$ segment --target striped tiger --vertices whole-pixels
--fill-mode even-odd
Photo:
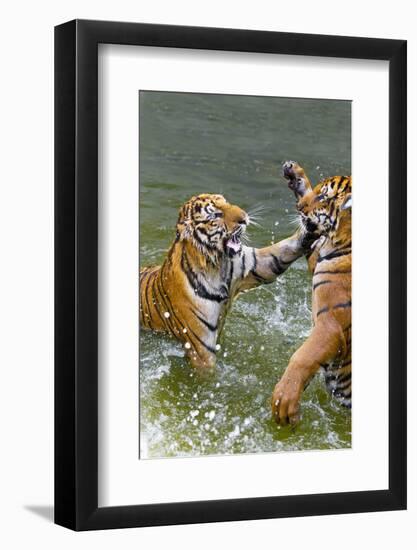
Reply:
[[[275,387],[272,397],[272,411],[277,422],[282,425],[289,423],[294,424],[299,420],[299,402],[303,391],[313,376],[321,368],[324,372],[327,389],[346,407],[351,407],[351,211],[351,177],[337,176],[323,180],[313,188],[310,181],[302,168],[295,162],[289,161],[283,164],[283,173],[288,182],[290,189],[295,193],[301,225],[309,232],[318,236],[308,256],[309,268],[312,274],[312,310],[313,326],[310,336],[292,356],[282,377]]]
[[[176,236],[162,265],[145,267],[140,272],[140,323],[142,328],[168,332],[181,342],[192,365],[199,368],[214,367],[216,359],[216,352],[219,348],[218,339],[232,302],[240,293],[266,283],[271,283],[289,267],[291,263],[304,254],[310,243],[306,232],[301,227],[291,237],[264,248],[246,247],[241,240],[250,221],[248,214],[238,206],[229,203],[221,194],[201,194],[190,199],[181,207],[176,226]]]

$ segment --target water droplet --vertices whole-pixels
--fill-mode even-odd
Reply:
[[[184,346],[186,349],[190,349],[191,348],[191,344],[188,342],[187,341],[184,345]]]
[[[168,312],[164,312],[164,316],[165,318],[169,318],[170,317],[170,313]]]

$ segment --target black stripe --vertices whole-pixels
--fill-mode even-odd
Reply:
[[[145,304],[144,301],[146,301],[146,297],[144,296],[145,292],[144,282],[146,278],[150,276],[150,270],[148,269],[144,269],[140,274],[140,296],[139,307],[143,326],[149,326],[149,323],[146,323],[146,319],[144,309]]]
[[[350,249],[347,251],[336,251],[332,252],[325,256],[321,257],[320,256],[317,260],[317,263],[319,263],[323,261],[327,261],[335,258],[344,256],[352,253]]]
[[[216,250],[216,246],[209,237],[207,242],[202,241],[202,240],[198,234],[199,230],[195,229],[193,233],[193,237],[206,251],[215,250]]]
[[[229,293],[231,281],[232,281],[234,270],[234,264],[232,259],[230,262],[230,267],[228,279],[226,283],[228,293]]]
[[[349,378],[342,382],[341,380],[337,380],[337,388],[342,390],[346,390],[347,388],[351,386],[351,379]]]
[[[337,392],[341,390],[345,390],[351,386],[351,382],[350,373],[349,373],[348,377],[343,379],[343,380],[334,375],[330,375],[325,377],[326,384],[329,385],[334,382],[335,382],[334,388],[331,389],[333,393]]]
[[[339,377],[338,378],[338,382],[342,382],[342,383],[349,379],[350,381],[351,377],[351,371],[349,371],[349,372]]]
[[[256,271],[257,265],[257,260],[255,250],[255,248],[252,248],[253,262],[253,264],[252,271]]]
[[[197,313],[196,313],[194,309],[192,309],[192,313],[211,331],[214,332],[218,329],[218,324],[214,325],[210,323],[204,318]]]
[[[149,277],[148,278],[147,283],[145,289],[145,299],[150,320],[153,324],[153,319],[151,309],[149,305],[148,296],[148,290],[150,282],[152,278],[152,274],[157,272],[153,271],[155,272],[151,272]],[[151,325],[148,322],[149,326]]]
[[[216,353],[216,350],[207,344],[189,327],[185,327],[181,321],[179,321],[181,327],[183,328],[187,328],[187,333],[188,339],[192,341],[194,337],[206,350],[207,350],[214,354]],[[192,342],[193,347],[195,352],[201,357],[201,356],[198,352],[196,345]]]
[[[151,270],[147,268],[144,269],[144,270],[140,272],[140,283],[144,282],[145,278],[150,275]]]
[[[216,230],[211,233],[204,227],[205,223],[206,222],[201,222],[201,223],[197,225],[196,230],[202,233],[210,239],[217,235],[221,235],[225,232],[222,229]]]
[[[258,282],[263,283],[268,283],[273,281],[268,281],[268,280],[264,278],[260,275],[253,269],[252,268],[251,273]]]
[[[161,275],[155,282],[156,286],[160,296],[160,302],[170,315],[167,317],[164,316],[163,320],[166,327],[168,327],[171,333],[175,335],[175,330],[172,329],[178,328],[175,325],[175,315],[174,310],[163,285],[162,278],[162,272]],[[161,317],[159,310],[158,312]]]
[[[256,255],[255,248],[252,248],[253,264],[253,266],[250,272],[258,282],[263,283],[268,282],[268,281],[256,272],[257,264],[257,260]]]
[[[278,276],[282,274],[287,269],[282,264],[278,257],[274,256],[276,255],[271,254],[272,261],[270,265],[270,267],[273,273]]]
[[[326,280],[322,281],[321,281],[313,285],[313,291],[318,287],[322,285],[330,283],[334,283],[334,281]]]
[[[166,326],[166,319],[162,316],[160,311],[159,308],[159,303],[160,300],[161,302],[161,295],[159,301],[158,301],[156,294],[157,290],[160,295],[160,291],[157,284],[157,280],[154,281],[153,290],[153,296],[154,298],[158,303],[154,303],[155,309],[158,315],[162,322],[163,326]]]
[[[195,229],[193,233],[193,236],[196,241],[203,247],[206,248],[208,244],[207,242],[202,241],[202,240],[199,235],[197,231],[197,229]],[[204,233],[203,231],[202,233]]]
[[[348,301],[344,303],[340,303],[333,306],[333,309],[344,308],[352,307],[351,306],[351,301]]]
[[[246,264],[246,260],[244,251],[243,250],[241,261],[241,278],[244,278]]]
[[[140,275],[140,282],[143,283],[144,283],[146,278],[156,271],[154,266],[149,266],[149,267],[144,269]]]
[[[350,241],[346,243],[345,243],[340,246],[336,246],[335,249],[335,251],[340,251],[345,250],[349,248],[351,248],[351,241]]]
[[[193,329],[188,328],[187,330],[199,341],[204,348],[214,354],[216,353],[216,352],[215,348],[212,347],[207,344],[196,334],[191,330]]]
[[[196,231],[198,231],[208,237],[209,236],[208,232],[204,226],[201,226],[201,228],[199,223],[196,227]]]
[[[351,301],[348,301],[348,302],[336,304],[337,305],[331,306],[331,308],[332,310],[342,308],[346,308],[351,307]],[[331,309],[328,307],[324,307],[317,312],[316,317],[317,317],[321,314],[329,311]]]
[[[317,312],[316,317],[317,317],[323,313],[327,312],[329,311],[329,307],[325,307],[321,309]]]
[[[170,317],[165,320],[172,324],[176,329],[174,321],[176,321],[182,331],[185,327],[186,328],[183,322],[178,318],[170,300],[163,285],[162,278],[161,276],[160,283],[162,288],[164,295],[162,294],[160,288],[158,288],[161,295],[161,298],[164,303],[165,307],[169,310],[170,308]],[[213,347],[207,345],[190,327],[187,327],[188,340],[189,339],[192,341],[190,334],[205,348],[212,353],[216,353]],[[195,352],[201,357],[201,356],[198,352],[197,348],[193,342],[193,347]],[[165,297],[168,302],[168,307],[164,298]],[[172,334],[176,333],[171,329]]]
[[[315,272],[313,276],[315,276],[325,274],[346,274],[351,273],[351,269],[347,270],[337,270],[329,271],[331,270],[326,270]]]
[[[169,319],[177,330],[179,332],[184,330],[185,326],[182,320],[178,316],[169,296],[164,286],[162,275],[160,281],[163,293],[164,298],[163,298],[165,306],[170,311],[170,316],[167,320]],[[166,305],[168,301],[168,306]],[[179,330],[178,329],[179,325]]]
[[[340,180],[339,181],[339,185],[342,186],[346,179],[349,179],[345,176],[341,176]]]
[[[183,249],[181,260],[181,266],[183,270],[186,275],[190,285],[194,290],[199,297],[205,299],[212,301],[215,301],[219,303],[227,299],[229,295],[215,294],[208,291],[200,282],[197,278],[197,276],[192,269],[185,255],[185,249]]]

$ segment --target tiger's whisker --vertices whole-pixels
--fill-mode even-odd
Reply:
[[[252,219],[250,219],[249,225],[254,226],[258,228],[260,228],[263,226],[260,223]]]

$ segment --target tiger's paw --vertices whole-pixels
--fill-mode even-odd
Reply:
[[[294,192],[297,199],[304,196],[307,192],[311,191],[311,183],[306,175],[304,170],[297,162],[293,161],[287,161],[282,165],[283,175],[288,182],[288,187]]]
[[[299,403],[302,392],[302,384],[295,378],[284,375],[276,385],[272,395],[271,405],[272,407],[272,413],[276,422],[282,426],[289,424],[294,425],[298,423],[300,419],[299,408]]]

